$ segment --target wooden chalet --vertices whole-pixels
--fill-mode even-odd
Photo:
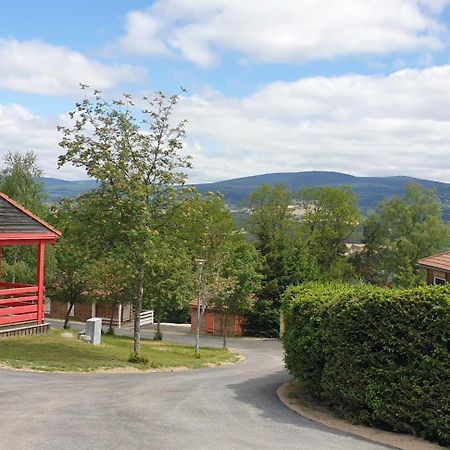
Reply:
[[[224,318],[223,311],[212,307],[207,307],[204,314],[201,319],[200,326],[200,333],[202,334],[223,335]],[[243,332],[243,325],[245,318],[243,315],[229,313],[227,320],[227,335],[231,337],[236,336],[242,336]],[[197,323],[197,302],[195,301],[190,303],[191,313],[191,332],[195,334]]]
[[[427,273],[427,283],[429,284],[444,285],[450,282],[450,251],[448,251],[420,259],[415,266],[426,269]]]
[[[0,336],[16,334],[32,334],[44,332],[47,327],[43,324],[44,316],[44,271],[45,247],[49,244],[55,244],[61,233],[50,225],[30,212],[3,193],[0,193]],[[3,280],[2,261],[2,252],[4,247],[19,245],[33,246],[37,249],[36,266],[36,284],[29,284],[13,283]]]

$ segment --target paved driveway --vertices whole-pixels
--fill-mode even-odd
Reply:
[[[36,373],[0,370],[0,448],[6,450],[47,449],[196,449],[200,450],[243,449],[309,449],[372,450],[385,448],[343,433],[338,433],[298,416],[280,403],[275,393],[276,388],[290,378],[283,368],[280,342],[244,339],[232,339],[229,344],[246,356],[245,361],[228,367],[169,373],[68,375],[52,373]],[[185,342],[193,338],[176,333],[165,333],[165,339]],[[220,345],[220,339],[203,338],[202,345]]]

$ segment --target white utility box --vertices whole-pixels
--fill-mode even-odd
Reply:
[[[102,320],[101,318],[91,318],[86,321],[86,329],[85,334],[91,344],[96,345],[100,345],[101,343]]]

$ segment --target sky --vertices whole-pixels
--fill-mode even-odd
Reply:
[[[188,120],[184,152],[193,155],[193,168],[189,173],[190,182],[207,182],[265,173],[316,170],[336,171],[362,176],[390,176],[401,175],[450,182],[450,0],[154,0],[80,0],[73,2],[50,0],[3,0],[0,15],[0,158],[10,151],[34,151],[45,176],[67,179],[81,179],[86,177],[82,169],[69,166],[57,169],[57,158],[62,152],[57,125],[68,123],[68,113],[83,96],[78,85],[84,83],[102,91],[107,98],[116,98],[126,91],[137,98],[157,90],[181,95],[174,119]]]

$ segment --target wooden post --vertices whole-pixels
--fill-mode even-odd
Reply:
[[[44,316],[44,274],[45,252],[45,244],[43,241],[39,241],[38,248],[38,254],[37,281],[38,293],[37,291],[38,301],[38,312],[37,317],[38,325],[42,325]]]

